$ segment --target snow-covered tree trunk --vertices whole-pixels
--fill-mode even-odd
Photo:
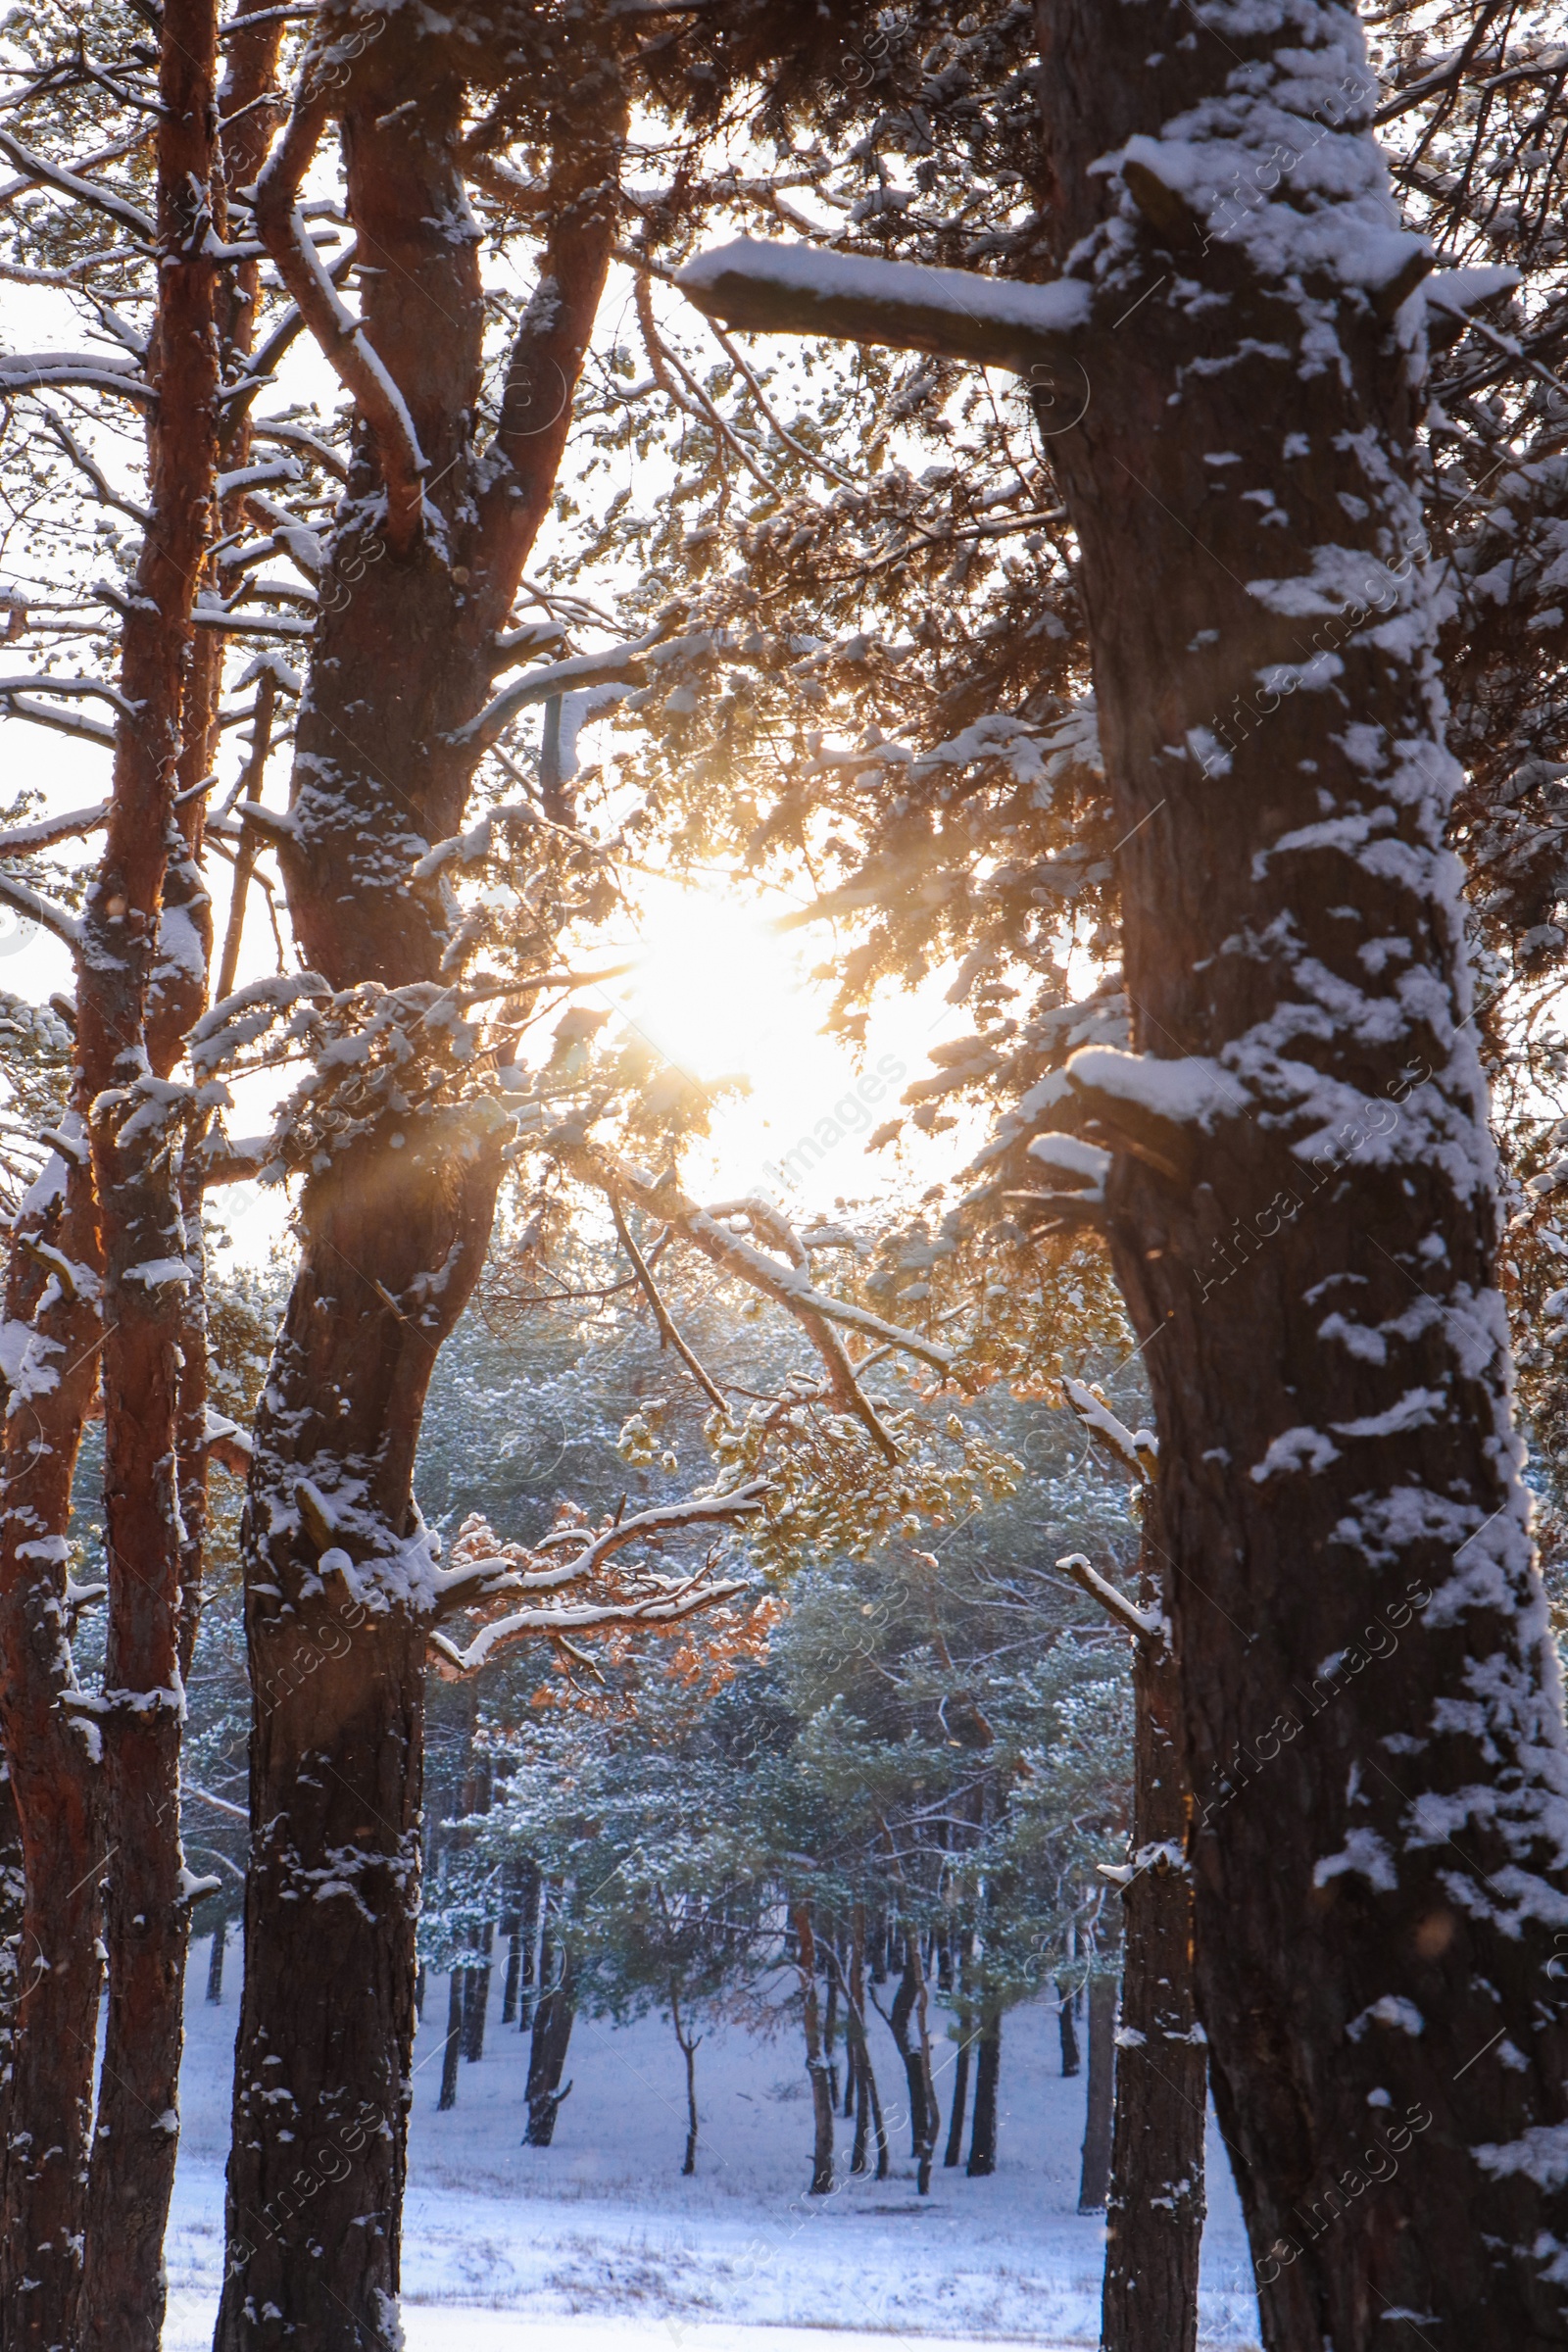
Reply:
[[[229,2259],[216,2343],[221,2352],[257,2345],[264,2308],[311,2342],[394,2331],[414,2010],[426,1633],[419,1575],[426,1555],[411,1485],[429,1372],[483,1264],[507,1123],[483,1108],[387,1121],[307,1183],[300,1215],[301,1261],[259,1424],[245,1526],[248,1640],[258,1714],[252,1748],[253,1843],[228,2201]],[[563,122],[549,191],[544,281],[519,329],[490,444],[475,441],[484,312],[460,153],[464,64],[436,22],[386,21],[331,82],[311,76],[259,189],[258,221],[289,269],[293,194],[332,104],[341,111],[351,211],[362,256],[362,342],[325,341],[364,392],[363,345],[377,361],[333,541],[298,731],[289,838],[281,851],[295,933],[307,960],[336,986],[436,978],[446,924],[436,885],[411,887],[409,871],[429,844],[456,831],[480,746],[462,732],[488,700],[493,645],[549,502],[613,237],[615,173],[625,110],[612,73],[582,45],[577,117]]]
[[[174,809],[194,593],[205,556],[215,485],[219,394],[213,187],[216,168],[218,29],[216,0],[170,0],[162,23],[158,149],[158,309],[151,365],[159,394],[149,430],[150,516],[122,642],[121,686],[123,697],[102,863],[87,896],[77,988],[78,1062],[91,1143],[104,1258],[102,1371],[108,1622],[101,1725],[106,1753],[108,2013],[92,2142],[83,2302],[84,2343],[124,2352],[156,2352],[164,2316],[163,2243],[177,2146],[177,2089],[191,1890],[179,1840],[179,1756],[185,1710],[179,1646],[186,1553],[178,1497],[181,1367],[202,1337],[192,1311],[175,1107],[147,1048],[157,994],[200,995],[206,963],[190,909],[201,891],[192,867],[172,906],[165,886],[179,835]]]
[[[1133,1848],[1124,1892],[1122,2008],[1116,2037],[1113,2125],[1102,2339],[1104,2352],[1196,2352],[1199,2260],[1205,2200],[1206,2050],[1195,2004],[1193,1886],[1187,1848],[1191,1812],[1181,1751],[1181,1689],[1175,1656],[1162,1622],[1134,1645],[1135,1753]],[[1144,1591],[1159,1590],[1151,1576]]]
[[[102,1979],[100,1739],[96,1725],[72,1707],[78,1690],[69,1640],[69,1549],[64,1536],[81,1435],[97,1384],[97,1348],[101,1336],[97,1224],[82,1121],[73,1112],[60,1130],[60,1144],[15,1217],[3,1315],[9,1371],[0,1475],[0,1715],[19,1821],[24,1880],[20,1953],[0,2166],[0,2307],[9,2339],[39,2348],[74,2342],[81,2276],[96,2023]]]
[[[575,1969],[572,1942],[562,1936],[560,1973],[547,1983],[541,1970],[542,1986],[533,2017],[526,2087],[527,2121],[524,2138],[527,2146],[551,2146],[559,2111],[572,2085],[562,2082],[575,2014]]]
[[[802,1900],[793,1907],[807,2069],[811,2094],[813,2121],[813,2151],[810,2195],[831,2195],[834,2184],[834,2104],[828,2060],[824,2050],[814,1936],[810,1902]]]
[[[1480,2348],[1568,2341],[1567,2050],[1546,1961],[1568,1907],[1563,1714],[1511,1429],[1506,1330],[1494,1280],[1497,1210],[1454,866],[1442,838],[1451,785],[1407,450],[1419,358],[1418,249],[1396,226],[1369,119],[1371,83],[1353,12],[1325,0],[1046,0],[1039,12],[1050,220],[1060,261],[1095,291],[1084,413],[1050,444],[1081,544],[1102,746],[1115,801],[1135,1053],[1080,1052],[1069,1070],[1082,1119],[1114,1153],[1107,1188],[1113,1249],[1152,1378],[1197,1823],[1198,1965],[1216,2101],[1238,2167],[1271,2352],[1361,2352],[1408,2328]]]

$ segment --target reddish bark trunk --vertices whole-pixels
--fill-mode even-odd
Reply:
[[[425,1632],[416,1596],[400,1592],[395,1560],[415,1529],[411,1471],[434,1354],[466,1301],[488,1243],[505,1127],[477,1112],[399,1123],[309,1182],[301,1209],[301,1266],[268,1388],[245,1521],[249,1639],[258,1711],[252,1749],[253,1851],[228,2203],[229,2260],[217,2338],[219,2352],[253,2346],[264,2306],[311,2341],[374,2340],[394,2314],[414,1999]],[[361,428],[298,731],[286,877],[301,953],[335,984],[405,984],[436,975],[443,932],[438,895],[408,880],[415,859],[459,825],[478,748],[456,738],[488,699],[489,648],[548,505],[612,241],[621,101],[583,59],[591,115],[562,131],[542,291],[518,332],[497,435],[484,453],[473,442],[483,320],[475,249],[457,155],[462,87],[441,43],[397,19],[365,51],[343,103],[350,204],[364,263],[364,330],[402,393],[428,464],[425,513],[444,518],[396,553],[378,538],[379,458]],[[355,1892],[331,1903],[289,1898],[348,1868]],[[354,1578],[317,1573],[322,1551],[348,1547]],[[331,2148],[330,2179],[317,2177],[300,2146]],[[352,2016],[335,1994],[342,1981],[357,1984]]]
[[[0,1467],[0,1713],[19,1819],[24,1886],[5,2145],[0,2157],[0,2303],[8,2346],[44,2348],[76,2341],[96,2021],[100,1984],[100,1884],[104,1859],[96,1726],[73,1701],[79,1697],[68,1636],[66,1530],[79,1441],[98,1381],[97,1226],[82,1125],[74,1114],[62,1131],[67,1149],[51,1160],[15,1221],[4,1320],[31,1332],[9,1394]]]
[[[151,516],[122,643],[122,690],[136,715],[120,726],[104,857],[87,901],[78,991],[79,1061],[87,1099],[105,1256],[104,1484],[109,1610],[103,1715],[111,1860],[105,1922],[111,1990],[89,2182],[85,2340],[123,2352],[156,2352],[164,2312],[162,2246],[175,2155],[181,1997],[190,1910],[179,1839],[181,1524],[175,1484],[181,1338],[193,1336],[185,1304],[184,1223],[168,1130],[144,1044],[170,851],[193,593],[205,554],[215,470],[218,376],[210,203],[214,167],[217,13],[212,0],[168,0],[162,40],[158,148],[159,304],[152,367],[160,393],[148,431]],[[200,877],[183,865],[186,932]]]

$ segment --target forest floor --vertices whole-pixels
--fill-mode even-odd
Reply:
[[[812,2116],[796,2037],[714,2029],[697,2054],[702,2138],[695,2178],[680,2178],[686,2115],[682,2062],[667,2025],[656,2018],[623,2027],[578,2018],[566,2070],[572,2084],[548,2151],[521,2147],[528,2037],[501,2025],[498,1970],[482,2060],[462,2066],[457,2107],[437,2113],[447,1984],[434,1982],[418,2039],[404,2254],[405,2325],[413,2352],[828,2352],[836,2334],[847,2352],[884,2352],[914,2334],[951,2347],[1097,2345],[1104,2217],[1076,2212],[1085,2081],[1060,2078],[1054,2001],[1010,2012],[1004,2027],[998,2173],[980,2180],[938,2166],[929,2198],[916,2197],[906,2128],[895,2145],[891,2180],[848,2182],[829,2199],[808,2197]],[[169,2247],[171,2306],[163,2352],[206,2352],[220,2275],[230,2066],[240,1985],[233,1943],[220,2008],[205,2002],[206,1944],[192,1950],[180,2155]],[[1258,2327],[1241,2216],[1225,2151],[1211,2127],[1200,2328],[1204,2352],[1241,2352],[1257,2344]],[[885,2103],[902,2105],[899,2062],[887,2030],[873,2019],[873,2055]],[[840,2125],[842,2169],[847,2171],[852,2126]]]

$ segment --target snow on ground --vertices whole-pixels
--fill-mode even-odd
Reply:
[[[680,2178],[685,2117],[683,2067],[667,2023],[654,2018],[623,2028],[578,2018],[566,2069],[573,2085],[549,2151],[521,2147],[528,2036],[501,2025],[497,1970],[483,2059],[462,2066],[457,2108],[436,2113],[447,1986],[434,1982],[418,2039],[404,2254],[405,2315],[410,2351],[628,2352],[631,2342],[668,2352],[828,2352],[822,2331],[853,2330],[853,2352],[889,2352],[900,2337],[937,2338],[956,2352],[1006,2342],[1068,2347],[1098,2344],[1103,2220],[1075,2210],[1086,2082],[1060,2079],[1054,2003],[1041,2001],[1009,2014],[1004,2027],[999,2171],[986,2180],[937,2167],[929,2198],[916,2198],[906,2129],[895,2142],[892,2180],[844,2182],[831,2198],[808,2198],[811,2115],[802,2052],[788,2034],[768,2041],[735,2027],[710,2030],[696,2061],[703,2134],[695,2179]],[[232,1945],[222,2007],[205,2003],[207,1945],[193,1949],[182,2093],[183,2131],[169,2247],[171,2309],[163,2352],[206,2352],[220,2271],[222,2185],[239,1969]],[[1258,2325],[1241,2218],[1225,2151],[1211,2126],[1200,2341],[1218,2352],[1257,2345]],[[873,2054],[886,2103],[899,2101],[902,2072],[889,2034],[873,2019]],[[840,2126],[842,2169],[847,2169],[852,2127]]]

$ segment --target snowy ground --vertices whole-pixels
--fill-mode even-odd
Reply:
[[[1103,2222],[1075,2211],[1085,2082],[1059,2078],[1053,2011],[1044,2003],[1010,2014],[1004,2026],[999,2173],[985,2180],[938,2168],[929,2199],[916,2198],[904,2133],[889,2182],[846,2182],[831,2199],[808,2198],[811,2122],[803,2064],[792,2039],[762,2040],[735,2029],[710,2034],[697,2057],[704,2136],[695,2180],[679,2178],[685,2120],[682,2064],[667,2026],[655,2019],[622,2029],[577,2020],[567,2071],[574,2084],[547,2152],[520,2146],[527,2037],[501,2026],[494,1992],[483,2060],[463,2066],[456,2110],[436,2113],[446,1984],[435,1984],[418,2042],[404,2265],[406,2326],[411,2352],[628,2352],[633,2342],[674,2352],[829,2352],[823,2331],[853,2330],[853,2352],[891,2352],[895,2340],[917,2334],[957,2348],[1012,2342],[1062,2347],[1097,2344]],[[220,2273],[228,2078],[239,1989],[233,1949],[222,2007],[205,2003],[206,1945],[192,1952],[181,2149],[170,2241],[171,2312],[164,2352],[206,2352]],[[1211,2130],[1200,2340],[1216,2352],[1257,2344],[1257,2322],[1241,2221],[1225,2152]],[[874,2050],[885,2097],[896,2095],[898,2062],[889,2036]]]

